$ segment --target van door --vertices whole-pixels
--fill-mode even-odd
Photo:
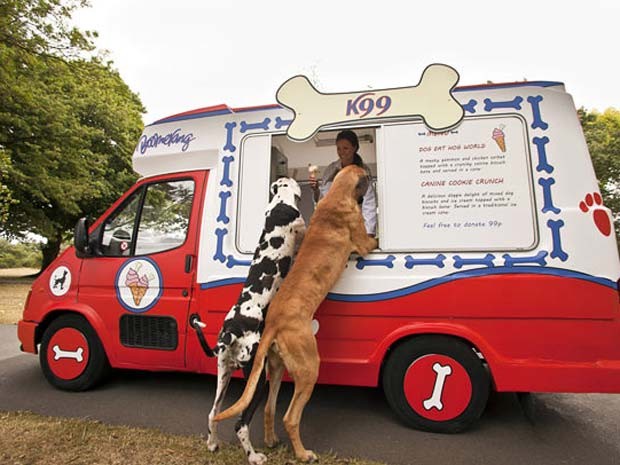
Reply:
[[[182,369],[185,365],[185,341],[189,307],[195,274],[195,262],[202,195],[206,181],[206,172],[193,172],[152,178],[138,184],[89,236],[96,256],[84,259],[79,284],[79,301],[95,310],[104,322],[108,334],[100,334],[112,364],[117,367],[159,369]]]

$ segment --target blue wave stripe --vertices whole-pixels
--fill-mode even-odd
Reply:
[[[211,289],[223,286],[244,283],[246,278],[228,278],[220,280],[200,284],[200,289],[203,290]]]
[[[455,273],[397,290],[372,294],[356,294],[358,295],[347,294],[329,293],[327,299],[335,301],[352,302],[371,302],[391,299],[401,297],[437,286],[461,279],[491,275],[514,274],[536,274],[579,279],[609,287],[615,290],[617,286],[615,282],[606,278],[595,277],[587,274],[569,270],[545,267],[513,266],[515,267],[504,267],[475,269]]]
[[[534,274],[579,279],[604,286],[616,290],[617,286],[616,282],[606,278],[597,277],[583,273],[565,269],[545,267],[515,266],[511,267],[483,268],[457,272],[400,289],[370,294],[349,294],[329,293],[326,298],[333,301],[352,302],[370,302],[386,300],[401,297],[454,281],[462,279],[492,275],[515,274]],[[206,290],[228,285],[244,283],[246,278],[229,278],[200,284],[200,290]]]

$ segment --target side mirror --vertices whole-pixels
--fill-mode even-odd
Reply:
[[[77,258],[83,258],[91,255],[90,251],[88,233],[88,220],[85,218],[81,218],[77,223],[74,230],[74,245]]]

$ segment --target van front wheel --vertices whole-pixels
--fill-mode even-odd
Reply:
[[[109,364],[102,345],[95,331],[85,319],[78,315],[63,315],[54,320],[47,328],[43,334],[39,356],[41,368],[48,382],[57,388],[70,391],[83,391],[91,388],[101,381],[109,370]]]
[[[441,433],[456,433],[470,427],[482,414],[486,406],[490,388],[490,380],[486,369],[480,359],[470,346],[457,339],[444,336],[419,336],[411,339],[396,347],[387,360],[383,372],[383,387],[388,402],[399,418],[408,425],[417,429]]]

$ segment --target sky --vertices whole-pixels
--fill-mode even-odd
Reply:
[[[416,85],[425,67],[433,63],[446,63],[460,73],[459,85],[541,80],[564,82],[577,107],[601,111],[609,107],[620,109],[620,59],[617,51],[620,25],[620,3],[616,0],[590,0],[583,2],[548,0],[490,1],[486,0],[366,1],[315,0],[311,2],[264,0],[260,1],[204,0],[91,0],[91,7],[74,13],[73,21],[80,29],[98,31],[96,46],[105,50],[124,80],[140,97],[146,109],[145,124],[176,113],[224,103],[233,108],[276,103],[275,94],[280,84],[296,74],[308,75],[321,92],[344,92]]]

